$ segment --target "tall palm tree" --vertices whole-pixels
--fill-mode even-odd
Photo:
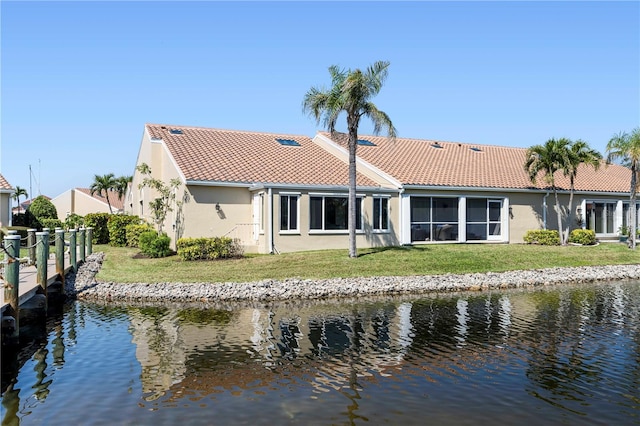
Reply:
[[[27,190],[19,186],[16,186],[14,191],[13,198],[17,201],[18,205],[18,212],[20,212],[20,196],[24,196],[26,200],[28,196]]]
[[[387,114],[380,110],[370,100],[379,93],[388,74],[389,61],[377,61],[363,72],[359,69],[353,70],[343,70],[334,65],[328,68],[332,81],[331,89],[326,90],[313,87],[305,94],[303,104],[303,111],[313,116],[318,124],[322,122],[334,136],[337,119],[342,112],[346,113],[348,132],[349,166],[348,226],[349,234],[349,257],[357,257],[356,244],[356,155],[358,135],[358,128],[361,117],[366,116],[374,123],[374,134],[378,134],[385,127],[389,138],[396,138],[396,130]]]
[[[119,200],[123,200],[123,199],[126,194],[129,184],[132,182],[133,176],[121,176],[115,179],[116,183],[115,182],[114,190],[116,191]]]
[[[631,215],[630,222],[630,245],[633,250],[636,246],[636,207],[637,189],[639,180],[640,166],[640,127],[634,129],[631,133],[621,132],[613,136],[608,143],[606,147],[607,154],[607,162],[612,162],[619,159],[623,165],[630,168],[631,172],[630,193],[630,211]]]
[[[594,167],[595,170],[598,170],[603,156],[597,151],[593,149],[584,141],[578,139],[569,146],[567,161],[563,171],[565,175],[569,177],[570,181],[570,190],[568,214],[568,219],[564,234],[561,236],[563,245],[568,243],[570,228],[573,217],[573,201],[575,185],[574,186],[579,166],[583,164]]]
[[[569,148],[571,141],[565,138],[555,139],[552,138],[546,141],[544,145],[534,145],[527,150],[526,157],[526,161],[524,165],[524,170],[528,173],[530,181],[535,184],[538,174],[544,173],[544,180],[553,190],[555,198],[559,235],[562,239],[562,213],[557,192],[554,175],[556,171],[562,170],[566,170],[569,163]]]
[[[116,180],[113,173],[102,175],[94,175],[94,181],[90,187],[90,194],[93,195],[96,193],[105,197],[106,198],[110,213],[113,213],[111,205],[109,200],[108,193],[111,189],[112,191],[116,185]]]

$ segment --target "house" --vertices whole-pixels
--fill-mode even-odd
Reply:
[[[181,237],[229,236],[240,239],[246,250],[264,253],[347,247],[348,150],[345,136],[319,132],[315,137],[155,124],[146,124],[136,163],[150,165],[152,176],[165,182],[177,177],[181,183],[176,193],[176,199],[163,227],[174,242]],[[528,229],[557,228],[553,193],[540,178],[537,186],[531,183],[524,168],[526,149],[403,138],[389,139],[377,136],[360,136],[357,165],[357,246],[365,247],[452,242],[519,243]],[[628,220],[630,171],[622,166],[603,164],[598,171],[587,167],[580,168],[575,185],[574,214],[578,221],[570,226],[594,229],[599,238],[615,237],[618,227]],[[125,211],[151,220],[148,203],[157,196],[148,187],[138,188],[144,177],[136,169],[125,205]],[[569,180],[559,175],[556,179],[562,206],[568,205]]]
[[[12,204],[11,199],[14,193],[14,189],[4,177],[1,173],[0,176],[0,227],[7,226],[11,226],[12,220],[12,216],[11,212]]]
[[[108,191],[108,200],[101,194],[96,193],[92,194],[89,188],[73,188],[59,195],[51,200],[56,208],[59,219],[64,221],[70,214],[77,214],[81,216],[91,213],[121,213],[124,209],[124,203],[115,191]],[[109,208],[109,203],[111,206],[111,212]]]

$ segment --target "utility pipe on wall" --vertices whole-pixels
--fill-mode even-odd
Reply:
[[[548,192],[544,195],[543,200],[543,229],[546,230],[547,228],[547,197],[551,194]]]

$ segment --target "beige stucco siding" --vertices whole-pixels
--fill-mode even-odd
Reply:
[[[11,204],[10,193],[0,193],[0,226],[9,226],[11,223]]]

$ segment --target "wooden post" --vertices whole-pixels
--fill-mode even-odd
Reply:
[[[86,227],[87,237],[87,255],[91,255],[92,253],[92,245],[93,229],[92,227],[88,227],[87,229]]]
[[[84,263],[86,255],[86,233],[85,228],[80,228],[78,233],[79,257],[79,261],[83,263]]]
[[[56,227],[55,234],[55,239],[56,261],[56,272],[60,278],[63,284],[65,280],[64,268],[64,258],[65,244],[64,237],[65,231]]]
[[[27,243],[29,260],[28,264],[32,266],[36,261],[36,235],[37,229],[27,229]]]
[[[9,305],[8,314],[15,319],[15,326],[12,335],[7,337],[16,338],[19,334],[19,266],[20,244],[21,235],[7,235],[4,239],[4,246],[6,251],[5,256],[5,264],[4,279],[5,283],[4,294],[4,299]]]
[[[76,237],[77,231],[74,229],[70,229],[69,232],[69,240],[70,260],[70,264],[72,267],[74,272],[77,271],[77,250]]]
[[[40,287],[41,293],[47,296],[48,265],[47,261],[49,256],[49,232],[36,232],[37,242],[37,246],[36,250],[37,254],[37,259],[36,263],[37,267],[37,282]]]

